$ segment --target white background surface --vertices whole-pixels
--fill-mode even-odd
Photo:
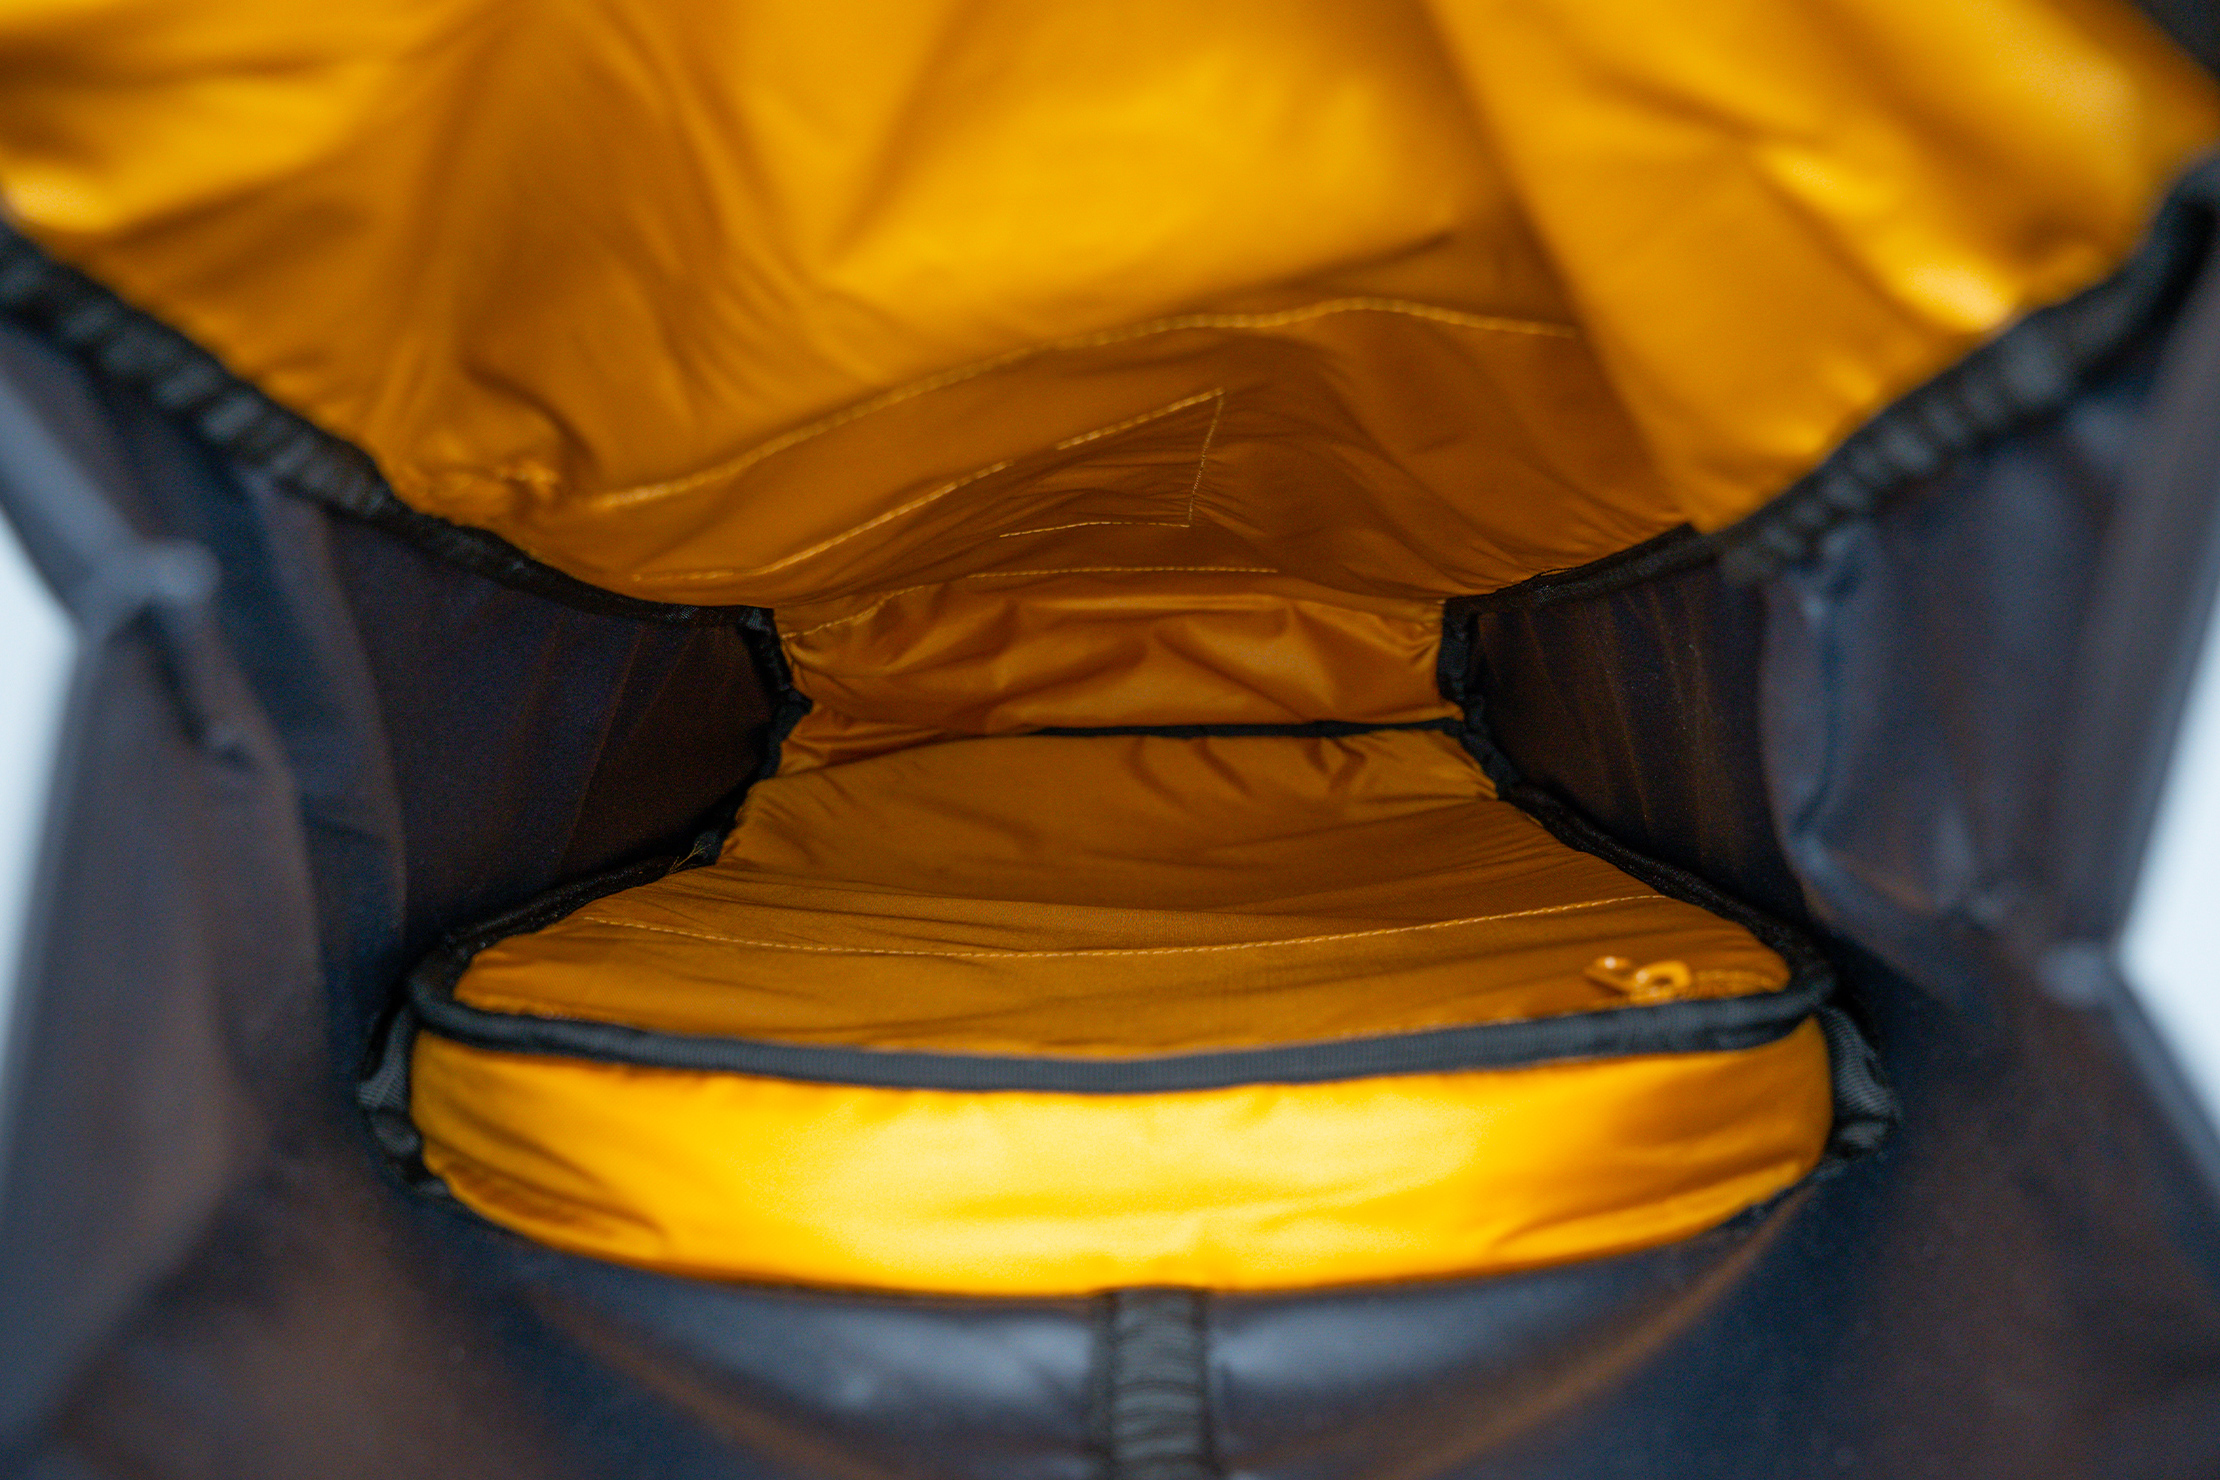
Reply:
[[[59,737],[77,650],[75,631],[65,612],[31,564],[11,526],[0,517],[0,1071],[7,1065],[7,1034],[14,1019],[25,925],[46,818]]]
[[[2207,623],[2202,653],[2122,947],[2122,965],[2127,978],[2204,1101],[2207,1114],[2220,1126],[2220,613]]]

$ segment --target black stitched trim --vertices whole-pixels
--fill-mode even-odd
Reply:
[[[1869,513],[1892,491],[1943,471],[1952,461],[2021,424],[2062,409],[2082,386],[2184,297],[2210,241],[2215,204],[2220,202],[2220,160],[2208,160],[2188,172],[2169,195],[2137,251],[2107,280],[2060,304],[2036,311],[1959,363],[1887,407],[1844,440],[1819,466],[1760,509],[1709,537],[1729,581],[1752,583],[1811,555],[1826,532]]]
[[[1828,1147],[1830,1155],[1843,1159],[1876,1149],[1900,1117],[1900,1103],[1881,1070],[1878,1053],[1867,1036],[1844,1009],[1829,1004],[1817,1013],[1826,1041],[1833,1078],[1835,1121]]]
[[[1212,1480],[1221,1473],[1212,1460],[1213,1441],[1208,1376],[1208,1334],[1205,1293],[1187,1288],[1151,1287],[1114,1290],[1101,1298],[1093,1399],[1095,1438],[1105,1457],[1105,1480]]]
[[[750,608],[697,606],[640,599],[604,590],[541,563],[498,536],[420,512],[401,502],[367,453],[277,403],[196,343],[77,270],[54,260],[29,239],[0,222],[0,315],[79,358],[101,379],[137,392],[240,467],[269,477],[288,492],[400,536],[434,556],[520,590],[600,615],[682,625],[729,625]]]
[[[492,1012],[459,1002],[453,991],[476,953],[502,938],[550,923],[591,900],[662,876],[625,870],[627,877],[588,881],[559,892],[437,949],[410,974],[408,1004],[421,1028],[474,1048],[695,1072],[738,1073],[817,1083],[956,1091],[1129,1095],[1518,1067],[1572,1059],[1727,1051],[1758,1047],[1793,1031],[1825,999],[1826,979],[1794,978],[1781,990],[1738,997],[1680,1001],[1550,1017],[1302,1044],[1129,1058],[1091,1059],[833,1047],[653,1031],[589,1020]]]
[[[1858,1154],[1877,1146],[1897,1119],[1897,1103],[1880,1070],[1877,1056],[1852,1019],[1838,1008],[1822,1006],[1834,993],[1834,969],[1816,943],[1802,931],[1728,894],[1697,875],[1628,848],[1553,791],[1527,780],[1494,741],[1471,665],[1476,617],[1470,608],[1445,608],[1440,677],[1443,694],[1466,713],[1462,743],[1495,785],[1498,798],[1522,809],[1565,845],[1595,855],[1662,894],[1703,909],[1740,926],[1782,958],[1792,972],[1786,991],[1809,990],[1827,1038],[1836,1117],[1829,1148],[1832,1155]]]
[[[1815,983],[1821,1001],[1832,991],[1833,967],[1811,939],[1792,926],[1721,891],[1697,875],[1632,850],[1609,835],[1551,791],[1521,778],[1497,782],[1498,798],[1521,808],[1564,844],[1599,857],[1666,896],[1693,905],[1740,926],[1781,957],[1791,970],[1791,983]],[[1483,739],[1484,749],[1500,761],[1501,753]]]
[[[764,780],[776,775],[783,761],[783,745],[799,722],[813,708],[812,701],[798,689],[771,608],[749,608],[741,624],[768,693],[777,696],[768,727],[763,758],[752,780]],[[725,833],[719,833],[716,841],[720,846]],[[713,848],[710,857],[700,860],[705,863],[714,858]]]
[[[1723,892],[1699,876],[1633,850],[1602,829],[1557,794],[1526,779],[1494,741],[1486,719],[1485,702],[1471,676],[1473,614],[1468,610],[1445,612],[1440,678],[1444,696],[1463,710],[1466,717],[1459,738],[1495,786],[1498,798],[1522,809],[1565,845],[1601,858],[1664,895],[1694,905],[1744,927],[1790,965],[1793,980],[1809,976],[1831,981],[1831,968],[1814,943],[1799,930]]]

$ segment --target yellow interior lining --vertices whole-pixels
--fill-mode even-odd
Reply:
[[[2167,182],[2220,132],[2212,82],[2118,0],[1847,0],[1665,11],[1630,0],[1224,1],[833,0],[804,7],[730,0],[549,6],[528,1],[6,0],[0,22],[0,189],[14,218],[55,251],[180,326],[270,392],[373,453],[402,496],[611,589],[666,599],[784,606],[1019,565],[1072,564],[1073,534],[1156,533],[1151,564],[1250,564],[1340,589],[1419,597],[1480,590],[1607,553],[1684,520],[1716,528],[1774,495],[1867,416],[2027,310],[2093,283],[2125,255]]]
[[[556,1247],[697,1276],[985,1295],[1063,1294],[1154,1283],[1253,1290],[1499,1272],[1650,1246],[1704,1230],[1792,1184],[1818,1161],[1830,1116],[1826,1048],[1813,1023],[1755,1051],[1634,1058],[1523,1069],[1125,1096],[899,1090],[601,1066],[479,1051],[426,1035],[415,1058],[415,1115],[428,1137],[427,1163],[472,1208]]]
[[[1026,737],[1055,726],[1426,722],[1449,712],[1433,682],[1441,601],[1618,552],[1684,522],[1713,530],[1760,507],[1878,410],[2030,311],[2096,283],[2127,255],[2169,181],[2220,133],[2213,83],[2117,0],[1753,0],[1672,10],[1630,0],[817,0],[580,0],[0,0],[0,193],[21,228],[374,457],[400,496],[607,589],[656,599],[774,607],[797,685],[814,703],[714,866],[627,893],[484,953],[460,990],[482,1006],[804,1042],[1106,1056],[1344,1037],[1584,1010],[1612,991],[1596,960],[1675,961],[1685,995],[1764,991],[1785,969],[1745,931],[1659,896],[1505,809],[1448,737],[1405,729],[1343,740]],[[1757,1050],[1168,1095],[959,1095],[645,1070],[418,1043],[414,1105],[432,1168],[481,1211],[563,1246],[684,1271],[931,1289],[1057,1291],[1159,1281],[1250,1288],[1516,1267],[1678,1237],[1772,1194],[1814,1164],[1828,1127],[1826,1050],[1813,1024]]]
[[[1587,973],[1601,956],[1684,963],[1687,983],[1652,1000],[1770,991],[1788,976],[1781,960],[1738,926],[1658,893],[1597,858],[1567,848],[1493,793],[1452,736],[1405,730],[1331,739],[1017,736],[936,744],[759,782],[718,862],[600,900],[550,927],[487,948],[461,983],[462,1000],[494,1010],[598,1019],[669,1031],[806,1043],[1005,1054],[1135,1055],[1310,1042],[1624,1007],[1627,992]]]
[[[1398,730],[1331,739],[1017,736],[944,740],[759,781],[717,863],[611,896],[479,952],[457,993],[480,1009],[784,1044],[1098,1060],[1347,1040],[1768,991],[1786,981],[1785,964],[1742,929],[1559,843],[1493,792],[1452,736]],[[1812,1023],[1757,1050],[1579,1061],[1536,1067],[1135,1095],[893,1089],[581,1064],[472,1049],[425,1033],[415,1048],[413,1104],[429,1164],[470,1207],[554,1245],[683,1273],[920,1290],[1046,1294],[1155,1282],[1268,1289],[1511,1269],[1682,1237],[1778,1192],[1815,1164],[1832,1124],[1827,1052]],[[1636,966],[1666,969],[1652,989],[1630,988]]]
[[[781,760],[786,774],[949,736],[1000,735],[1053,727],[1210,725],[1415,724],[1455,715],[1436,684],[1442,607],[1438,601],[1358,598],[1249,569],[1094,569],[998,572],[862,599],[785,609],[777,618],[796,688],[813,702],[788,738]]]

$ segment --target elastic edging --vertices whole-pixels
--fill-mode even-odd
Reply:
[[[1832,1001],[1836,978],[1831,963],[1812,938],[1799,929],[1731,895],[1692,872],[1642,854],[1622,843],[1553,791],[1528,780],[1494,740],[1474,670],[1476,608],[1450,603],[1445,608],[1437,676],[1442,694],[1465,713],[1461,743],[1494,785],[1498,798],[1522,809],[1561,843],[1600,858],[1663,895],[1697,907],[1741,927],[1783,959],[1791,974],[1787,990],[1808,990],[1828,1045],[1835,1120],[1828,1153],[1839,1158],[1863,1154],[1883,1142],[1898,1118],[1898,1103],[1881,1069],[1878,1054],[1853,1018]]]
[[[1445,605],[1445,617],[1505,610],[1523,610],[1604,594],[1710,563],[1719,554],[1711,540],[1682,524],[1631,547],[1575,567],[1541,573],[1514,584],[1483,593],[1450,598]]]
[[[2190,169],[2172,188],[2138,248],[2109,278],[2064,301],[2035,311],[1945,371],[1888,405],[1840,443],[1824,461],[1756,511],[1706,537],[1728,582],[1750,585],[1809,557],[1833,528],[1869,515],[1893,491],[1943,472],[1952,462],[2022,424],[2062,410],[2093,375],[2101,371],[2187,294],[2210,243],[2216,206],[2220,206],[2220,158],[2209,158]]]
[[[239,468],[268,477],[283,490],[331,511],[382,528],[433,556],[508,586],[588,613],[672,625],[714,626],[738,623],[752,608],[660,602],[607,591],[546,565],[497,535],[418,511],[399,499],[369,454],[275,401],[194,341],[75,268],[56,261],[20,232],[0,221],[0,316],[79,359],[101,380],[141,395]]]
[[[1623,551],[1569,569],[1546,572],[1492,592],[1452,599],[1451,607],[1463,613],[1528,608],[1608,593],[1715,561],[1730,584],[1751,585],[1811,556],[1831,530],[1872,514],[1891,494],[1929,477],[2021,425],[2062,410],[2083,387],[2185,297],[2209,248],[2220,203],[2220,157],[2193,166],[2172,188],[2135,252],[2105,280],[2057,304],[2035,310],[1949,368],[1885,406],[1844,439],[1820,464],[1746,516],[1708,535],[1682,525]]]

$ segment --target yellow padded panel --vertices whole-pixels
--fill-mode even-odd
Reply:
[[[1826,1049],[1815,1023],[1760,1049],[1557,1064],[1524,1069],[1128,1096],[890,1090],[629,1068],[483,1052],[424,1035],[415,1058],[415,1114],[428,1139],[427,1164],[481,1214],[557,1247],[673,1272],[728,1278],[975,1294],[1057,1294],[1154,1283],[1252,1290],[1495,1272],[1652,1246],[1706,1229],[1788,1187],[1817,1163],[1831,1120]]]
[[[548,928],[488,947],[459,985],[460,1000],[492,1010],[587,1018],[666,1030],[808,1043],[993,1053],[1142,1054],[1312,1041],[1617,1007],[1626,996],[1585,973],[1600,956],[1685,963],[1690,996],[1737,995],[1781,986],[1786,967],[1738,925],[1658,893],[1598,858],[1568,848],[1490,790],[1453,737],[1419,730],[1338,738],[1012,737],[942,743],[758,783],[718,863],[601,899]]]
[[[1303,724],[1323,720],[1385,725],[1442,719],[1456,714],[1437,686],[1441,602],[1352,597],[1253,570],[1083,570],[996,572],[871,598],[784,609],[777,619],[795,684],[814,704],[785,742],[781,768],[790,772],[949,736],[1003,734],[1047,727]]]
[[[759,782],[718,862],[609,897],[478,954],[456,995],[477,1008],[784,1043],[1095,1060],[1345,1039],[1621,1008],[1628,995],[1589,970],[1602,955],[1687,968],[1658,998],[1743,995],[1783,985],[1785,965],[1738,926],[1659,894],[1500,803],[1451,737],[1420,730],[1331,739],[1033,736],[950,741]],[[616,1066],[485,1051],[424,1034],[415,1053],[414,1111],[432,1169],[480,1213],[559,1246],[665,1269],[722,1276],[975,1293],[1047,1293],[1161,1282],[1255,1289],[1499,1270],[1638,1247],[1695,1232],[1779,1191],[1814,1165],[1832,1123],[1827,1055],[1814,1024],[1760,1049],[1173,1093],[1103,1095],[873,1088]]]

